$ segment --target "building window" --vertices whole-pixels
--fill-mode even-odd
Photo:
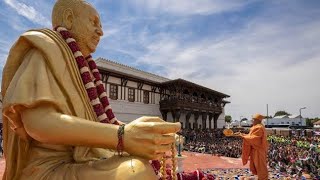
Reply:
[[[149,104],[149,91],[143,91],[143,101],[145,104]]]
[[[130,102],[134,102],[135,100],[135,89],[131,88],[129,88],[128,91],[128,101]]]
[[[116,100],[118,99],[118,86],[114,84],[110,84],[110,95],[109,95],[111,99]]]

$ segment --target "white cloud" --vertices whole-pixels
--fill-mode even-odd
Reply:
[[[224,92],[231,95],[231,104],[227,105],[226,112],[237,118],[241,115],[249,118],[251,114],[258,112],[266,113],[266,104],[269,103],[269,113],[272,114],[278,110],[285,110],[293,114],[297,114],[300,107],[306,106],[305,115],[311,117],[319,116],[320,98],[320,84],[316,83],[320,73],[319,69],[320,65],[320,44],[315,41],[320,38],[320,23],[316,21],[307,21],[296,26],[294,22],[283,20],[269,19],[264,17],[260,17],[248,22],[248,26],[244,29],[236,33],[229,34],[219,38],[214,37],[210,37],[206,40],[194,42],[187,42],[179,40],[170,34],[160,35],[146,43],[147,52],[139,58],[137,62],[150,65],[154,70],[161,68],[161,73],[171,78],[184,78],[216,90]]]
[[[51,25],[50,20],[44,16],[32,6],[26,4],[15,0],[4,0],[4,2],[12,8],[20,15],[26,18],[32,22],[35,23],[39,24],[46,27],[50,27]]]
[[[133,0],[129,2],[134,5],[138,11],[146,11],[149,13],[167,13],[175,15],[206,15],[213,14],[230,11],[235,11],[240,9],[252,1],[234,0],[227,0],[229,1],[221,0],[209,0],[193,1],[177,0],[171,1],[173,0]]]

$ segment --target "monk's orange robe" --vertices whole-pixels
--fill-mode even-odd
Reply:
[[[243,165],[247,164],[248,160],[250,160],[250,170],[251,170],[253,174],[258,175],[258,179],[261,180],[266,180],[268,179],[267,158],[268,144],[267,140],[266,131],[263,125],[259,124],[253,126],[250,130],[249,134],[245,135],[242,136],[244,140],[243,139],[242,159]]]

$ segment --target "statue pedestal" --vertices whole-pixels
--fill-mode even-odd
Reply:
[[[183,163],[184,159],[188,156],[181,155],[183,156],[176,156],[177,162],[177,171],[175,172],[180,173],[184,171],[183,167]]]

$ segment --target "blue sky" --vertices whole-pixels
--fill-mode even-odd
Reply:
[[[266,104],[269,104],[269,113],[273,115],[276,110],[285,110],[292,114],[299,114],[299,107],[308,107],[302,112],[305,117],[320,117],[320,85],[319,81],[320,73],[319,69],[320,65],[320,1],[314,0],[305,1],[301,0],[264,1],[254,0],[202,0],[198,1],[182,0],[171,1],[167,0],[93,0],[88,2],[95,6],[100,14],[105,34],[94,56],[109,59],[170,78],[182,78],[225,93],[231,95],[230,102],[226,107],[226,114],[232,115],[233,119],[237,119],[241,116],[248,117],[257,112],[266,114]],[[51,11],[55,0],[1,0],[0,5],[0,65],[2,69],[11,46],[21,33],[29,29],[45,27],[51,28]]]

